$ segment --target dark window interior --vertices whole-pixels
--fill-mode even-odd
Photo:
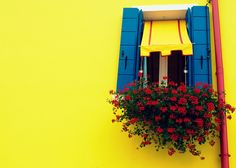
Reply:
[[[176,52],[172,52],[171,56],[168,57],[168,79],[169,81],[173,81],[177,83],[181,83],[181,82],[185,83],[185,76],[184,72],[185,62],[185,56],[182,56],[182,52],[178,51],[174,51]]]
[[[159,54],[158,52],[154,52],[150,54],[150,57],[147,57],[147,70],[148,78],[150,82],[158,82],[159,80]]]
[[[177,83],[181,83],[181,82],[185,83],[185,76],[184,72],[185,62],[185,56],[182,56],[182,52],[180,51],[175,51],[173,52],[172,52],[171,56],[168,56],[168,81],[173,81]],[[150,57],[147,57],[147,70],[148,78],[150,82],[159,82],[159,54],[158,52],[154,52],[150,54]]]

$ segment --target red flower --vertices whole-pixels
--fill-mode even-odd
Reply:
[[[178,140],[179,136],[177,134],[173,134],[169,136],[171,137],[170,138],[175,141]]]
[[[149,141],[143,141],[142,144],[145,145],[150,145],[152,143]]]
[[[185,116],[186,112],[186,108],[184,107],[178,107],[178,111],[180,114],[184,114]]]
[[[209,97],[209,95],[207,93],[203,93],[202,96],[205,97]]]
[[[176,152],[174,148],[170,148],[168,151],[168,154],[171,156]]]
[[[217,123],[221,123],[221,119],[217,118],[215,118],[215,122]]]
[[[177,84],[175,82],[171,81],[167,84],[170,86],[176,86]]]
[[[163,80],[167,80],[168,78],[169,77],[165,76],[164,75]]]
[[[175,97],[171,97],[170,100],[175,102],[176,100],[177,102],[177,98]]]
[[[135,82],[132,82],[127,85],[129,86],[135,86],[136,85]]]
[[[187,123],[191,121],[189,118],[184,118],[183,122],[184,120],[184,123]]]
[[[197,86],[201,86],[202,84],[202,82],[198,82],[194,85]]]
[[[160,91],[160,89],[156,87],[154,89],[158,94]]]
[[[142,136],[145,140],[148,136],[148,134],[143,134]]]
[[[207,107],[209,112],[215,110],[215,107],[213,103],[212,102],[208,102],[210,103],[207,103]]]
[[[193,101],[190,103],[194,104],[198,104],[198,98],[194,96],[190,96],[190,100]]]
[[[187,147],[190,149],[194,149],[195,147],[195,145],[193,144],[187,144]]]
[[[122,93],[124,93],[128,91],[130,89],[128,88],[124,88],[122,91]]]
[[[158,104],[158,100],[154,101],[147,101],[146,105],[153,105],[154,106]]]
[[[133,118],[128,122],[131,124],[133,124],[137,122],[138,120],[138,118]]]
[[[180,98],[178,102],[178,104],[179,104],[183,105],[187,103],[187,99],[185,98]]]
[[[199,94],[200,93],[200,89],[198,88],[194,88],[193,91],[195,94]]]
[[[204,84],[203,87],[205,89],[209,87],[209,84]]]
[[[209,93],[213,93],[213,89],[211,88],[209,88],[208,91]]]
[[[178,90],[184,93],[186,93],[187,89],[185,85],[182,85],[178,87]]]
[[[117,107],[119,106],[119,103],[116,99],[111,101],[114,106]]]
[[[209,135],[209,133],[206,129],[204,132],[204,135]]]
[[[176,123],[177,123],[181,124],[183,121],[183,119],[181,118],[177,119],[176,118]]]
[[[170,110],[173,111],[174,111],[178,108],[175,106],[170,106]]]
[[[193,121],[196,122],[197,126],[201,128],[202,126],[203,128],[203,125],[204,121],[200,118],[198,118]]]
[[[159,133],[163,133],[164,130],[161,128],[159,127],[155,130]]]
[[[145,107],[144,109],[144,106],[140,106],[139,109],[140,111],[144,111]]]
[[[212,114],[210,113],[204,113],[204,116],[202,117],[207,118],[211,118],[212,116]]]
[[[212,146],[214,146],[215,142],[216,141],[212,140],[208,143]]]
[[[203,140],[203,137],[200,136],[196,139],[200,142],[204,141]]]
[[[142,77],[143,73],[143,71],[141,69],[138,73],[138,77]]]
[[[174,89],[170,92],[173,94],[178,94],[177,90]]]
[[[207,123],[204,125],[208,128],[209,128],[213,125],[212,124],[211,122]]]
[[[186,133],[190,135],[194,135],[195,133],[195,131],[191,129],[186,129]]]
[[[160,107],[160,109],[163,113],[167,111],[167,107]]]
[[[160,121],[161,119],[161,117],[159,116],[155,116],[155,121]]]
[[[152,94],[152,90],[148,88],[145,88],[144,91],[146,94],[151,95]]]
[[[165,93],[167,93],[169,89],[168,88],[164,88],[163,91]]]
[[[125,98],[125,100],[130,101],[128,100],[132,100],[131,99],[130,95],[126,95]]]
[[[201,106],[197,106],[195,107],[197,111],[202,111],[203,109],[203,107]]]
[[[188,136],[183,136],[183,140],[189,140],[190,137]]]
[[[168,128],[167,131],[169,133],[173,133],[175,130],[175,128]]]

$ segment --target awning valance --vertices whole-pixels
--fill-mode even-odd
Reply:
[[[141,46],[140,45],[141,52],[141,56],[150,56],[151,51],[152,52],[160,52],[162,56],[166,56],[171,55],[171,51],[178,51],[178,50],[182,51],[183,56],[184,55],[192,55],[193,53],[192,44],[188,36],[187,30],[186,27],[186,21],[184,20],[167,20],[165,21],[145,21],[144,24],[144,28]]]

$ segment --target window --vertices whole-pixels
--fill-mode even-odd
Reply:
[[[158,82],[160,83],[164,76],[167,76],[169,81],[173,81],[177,83],[186,83],[187,78],[186,72],[187,65],[186,62],[186,57],[182,56],[182,54],[180,51],[176,51],[172,53],[171,56],[166,57],[160,56],[161,55],[157,52],[155,52],[151,53],[150,57],[147,58],[147,75],[150,82]]]
[[[211,59],[210,44],[209,21],[209,11],[207,6],[202,6],[182,7],[181,4],[178,8],[179,14],[175,9],[171,8],[171,10],[149,11],[143,8],[142,10],[135,8],[124,8],[123,12],[122,25],[120,48],[119,64],[117,86],[117,90],[122,90],[126,85],[134,80],[138,79],[138,72],[142,63],[146,62],[147,75],[149,75],[151,81],[158,81],[165,74],[172,80],[176,82],[185,82],[191,86],[198,82],[211,83]],[[184,27],[188,31],[188,35],[192,43],[192,56],[182,56],[185,55],[189,55],[185,53],[191,50],[185,50],[186,45],[184,48],[168,49],[171,44],[165,37],[157,36],[158,40],[162,38],[165,44],[161,45],[154,44],[149,50],[145,61],[142,62],[142,54],[144,50],[141,49],[146,47],[141,45],[145,31],[145,23],[151,20],[155,20],[155,19],[163,21],[177,20],[176,25],[181,20],[180,28]],[[178,37],[171,36],[175,40],[179,41]],[[182,22],[188,24],[182,27]],[[176,18],[171,18],[172,14]],[[185,36],[182,36],[183,40],[185,40]],[[164,30],[168,33],[170,31]]]

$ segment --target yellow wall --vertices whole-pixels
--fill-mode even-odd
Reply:
[[[202,150],[207,157],[204,161],[186,154],[169,157],[165,152],[156,152],[151,148],[137,150],[138,140],[128,139],[126,135],[120,132],[120,125],[111,123],[112,116],[111,106],[106,103],[108,96],[108,91],[116,87],[122,8],[136,5],[150,5],[166,3],[180,3],[180,0],[135,0],[129,1],[119,0],[115,1],[109,0],[41,0],[37,1],[29,0],[1,0],[0,5],[0,168],[127,168],[151,168],[155,167],[196,168],[219,168],[219,150],[217,146],[213,148],[207,147]],[[227,99],[230,103],[234,103],[236,90],[236,77],[233,73],[236,59],[233,51],[235,47],[236,27],[234,16],[236,5],[235,0],[220,1],[221,10],[223,51],[224,56]],[[235,138],[233,129],[235,129],[235,119],[229,124],[231,162],[232,168],[236,167]],[[205,4],[206,0],[182,0],[181,3],[194,3]]]

